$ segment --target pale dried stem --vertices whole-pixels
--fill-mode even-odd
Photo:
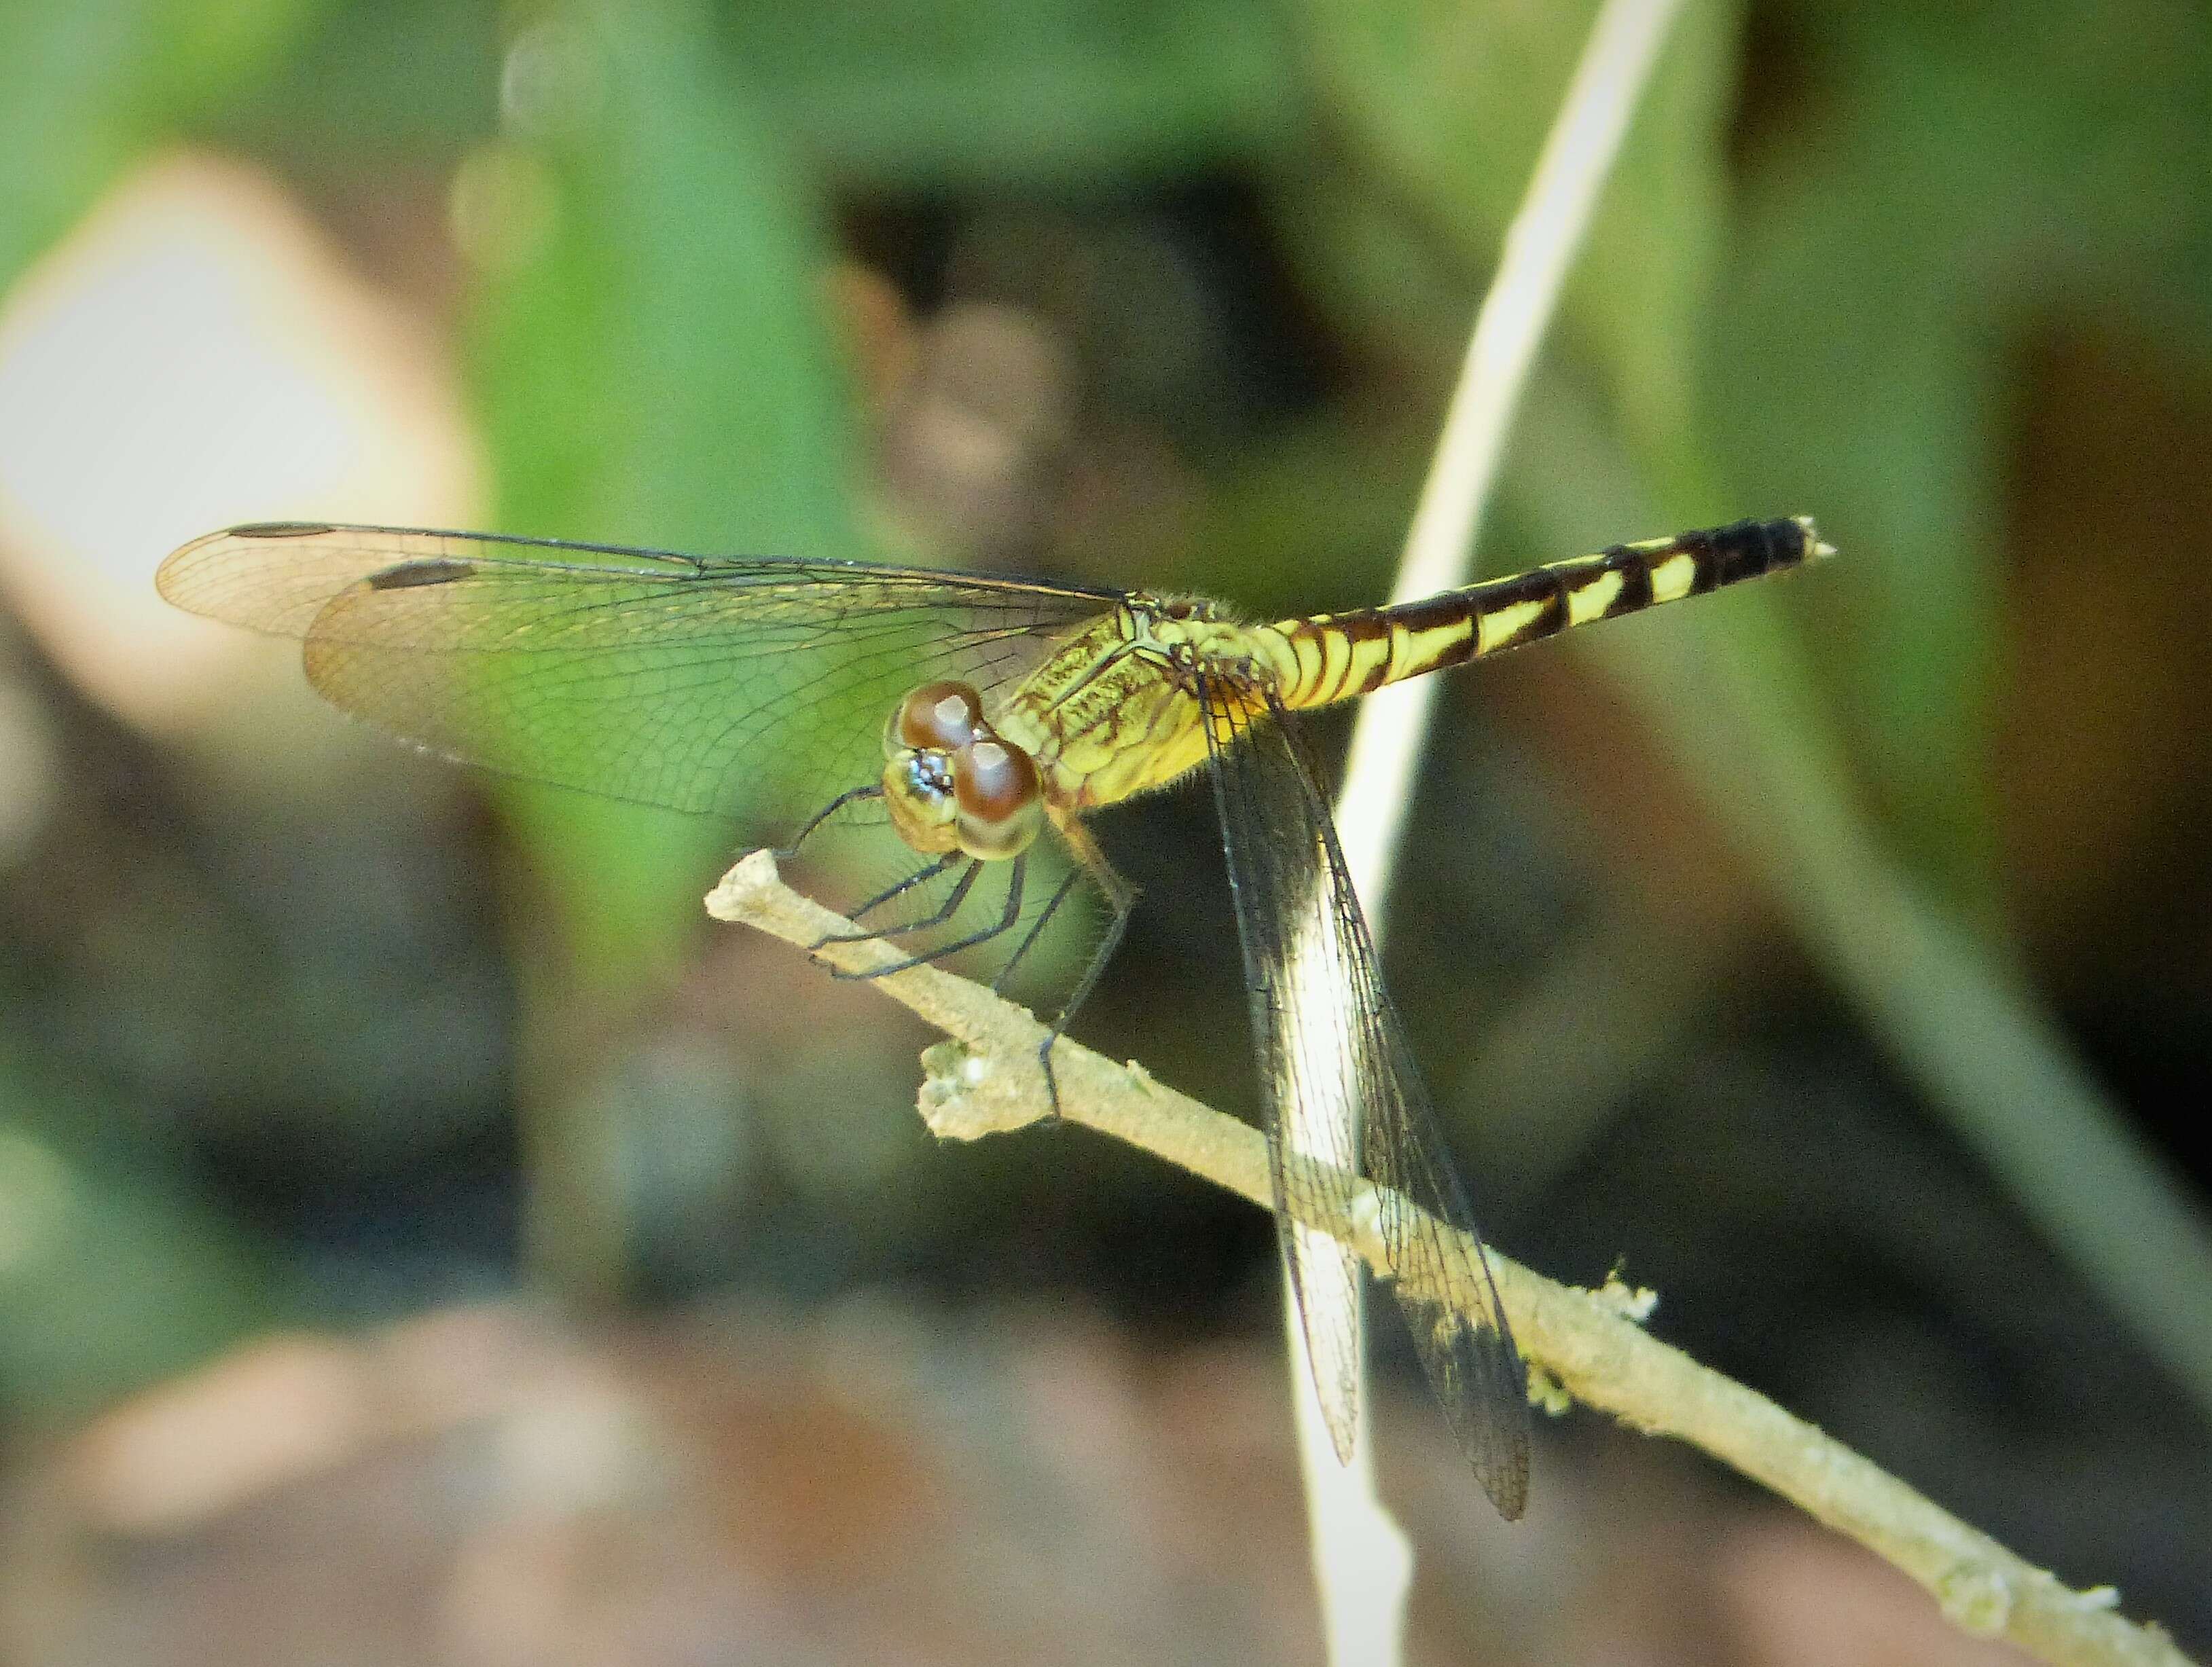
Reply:
[[[1475,541],[1528,375],[1629,125],[1679,9],[1679,0],[1607,0],[1598,14],[1517,210],[1503,237],[1498,271],[1480,306],[1399,565],[1391,600],[1402,602],[1467,583],[1471,573]],[[1412,1551],[1378,1496],[1365,1424],[1364,1355],[1358,1373],[1362,1431],[1352,1464],[1340,1470],[1310,1385],[1310,1366],[1287,1278],[1285,1295],[1287,1346],[1329,1660],[1340,1665],[1401,1658],[1404,1602],[1412,1579]],[[1379,947],[1388,923],[1384,907],[1437,697],[1438,679],[1424,678],[1378,692],[1362,703],[1335,807],[1344,858]],[[1342,1130],[1336,1149],[1357,1151],[1356,1131]]]

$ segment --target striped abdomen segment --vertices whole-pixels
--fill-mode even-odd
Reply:
[[[1413,603],[1281,622],[1268,628],[1284,640],[1296,658],[1297,678],[1279,691],[1285,705],[1297,708],[1328,705],[1401,680],[1526,644],[1569,628],[1707,591],[1831,554],[1808,518],[1735,523],[1728,526],[1623,545]]]

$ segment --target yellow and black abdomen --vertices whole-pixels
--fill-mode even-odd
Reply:
[[[1566,630],[1784,569],[1830,553],[1808,518],[1741,522],[1667,538],[1626,544],[1413,603],[1282,622],[1263,629],[1285,644],[1298,670],[1278,691],[1289,707],[1314,707],[1352,698],[1389,683],[1513,648]]]

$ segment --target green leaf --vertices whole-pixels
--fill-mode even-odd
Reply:
[[[2212,29],[2199,14],[2146,2],[2118,8],[2079,4],[1989,12],[1880,7],[1821,14],[1796,74],[1801,95],[1762,112],[1771,130],[1746,191],[1712,348],[1708,408],[1715,452],[1745,501],[1765,511],[1813,511],[1851,561],[1851,613],[1823,643],[1871,778],[1917,864],[1977,914],[1989,913],[1994,815],[1984,788],[1995,644],[2002,603],[2006,417],[2026,342],[2053,311],[2142,335],[2212,366],[2212,144],[2203,112],[2212,106]]]
[[[33,1420],[72,1418],[204,1358],[281,1316],[270,1295],[270,1265],[210,1207],[174,1180],[175,1158],[124,1133],[138,1118],[80,1088],[62,1088],[8,1048],[0,1048],[0,1398]]]
[[[542,226],[542,240],[487,277],[477,315],[477,375],[500,484],[501,523],[520,530],[685,549],[849,556],[868,553],[851,510],[857,451],[849,388],[823,317],[828,255],[818,213],[729,74],[694,6],[653,3],[562,14],[517,45],[548,95],[524,113],[538,134],[507,142],[482,211]],[[576,949],[609,973],[658,959],[696,922],[700,884],[726,852],[727,829],[557,793],[526,793],[515,799],[570,917]]]
[[[857,0],[834,8],[756,4],[733,8],[729,25],[740,70],[788,139],[839,177],[877,189],[1031,189],[1107,182],[1118,190],[1132,174],[1187,172],[1265,152],[1283,142],[1297,114],[1294,76],[1275,11],[1263,0],[995,0],[959,5],[921,0]]]
[[[211,5],[188,0],[86,0],[79,5],[15,4],[0,9],[0,289],[76,220],[117,173],[185,119],[220,102],[295,37],[319,0],[224,0]]]

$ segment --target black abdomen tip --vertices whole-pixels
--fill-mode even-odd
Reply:
[[[1710,574],[1709,588],[1755,577],[1802,563],[1827,547],[1820,545],[1809,518],[1740,521],[1701,535],[1706,548],[1699,553]]]

